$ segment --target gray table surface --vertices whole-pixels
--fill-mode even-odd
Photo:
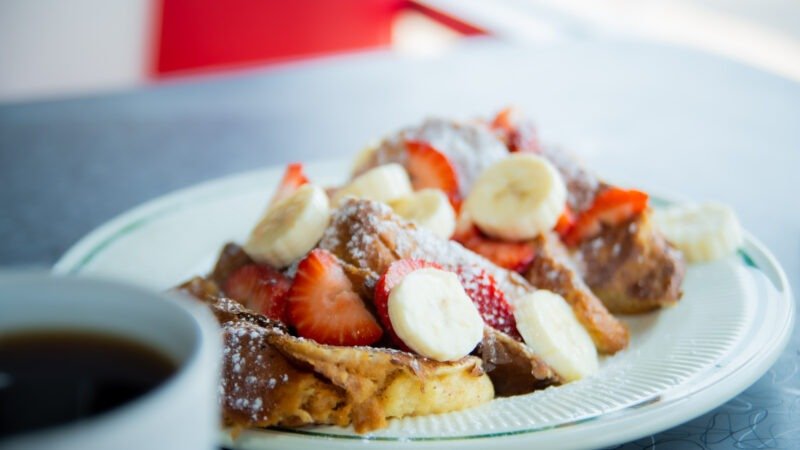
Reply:
[[[795,287],[800,283],[800,206],[796,198],[800,185],[800,85],[720,58],[680,49],[637,43],[575,43],[522,49],[479,40],[437,59],[408,59],[380,52],[327,59],[221,77],[199,78],[88,98],[0,106],[0,266],[49,266],[80,237],[110,218],[146,200],[201,181],[249,169],[296,160],[347,157],[376,136],[431,115],[466,117],[489,114],[508,103],[519,105],[537,120],[543,139],[570,147],[606,177],[618,182],[697,199],[716,199],[735,206],[744,225],[773,249]],[[768,373],[745,392],[716,409],[675,428],[622,446],[626,448],[800,448],[800,334],[796,328],[788,348]]]

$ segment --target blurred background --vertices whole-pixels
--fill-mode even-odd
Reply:
[[[194,76],[220,73],[326,57],[347,52],[388,51],[415,57],[433,57],[468,39],[496,39],[519,43],[537,43],[617,37],[637,38],[680,45],[720,55],[795,80],[800,80],[800,2],[789,0],[395,0],[290,0],[112,0],[1,0],[0,13],[0,103],[83,95]]]

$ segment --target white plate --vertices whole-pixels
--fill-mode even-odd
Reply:
[[[441,447],[484,448],[490,445],[505,448],[569,448],[599,447],[628,441],[678,425],[723,403],[750,385],[771,366],[787,342],[794,320],[794,307],[785,274],[770,253],[750,235],[741,250],[729,259],[710,264],[690,266],[684,286],[685,294],[678,306],[663,311],[624,319],[631,328],[631,348],[601,362],[601,371],[593,378],[523,396],[495,400],[481,407],[454,413],[390,421],[389,427],[364,437],[347,428],[315,427],[293,430],[259,430],[245,432],[234,444],[225,433],[222,442],[240,448],[297,448],[323,445],[327,448],[352,448],[355,444],[399,448]],[[283,169],[272,168],[216,180],[155,199],[101,226],[70,249],[54,267],[56,272],[99,275],[132,281],[163,290],[195,275],[207,272],[224,242],[242,241],[262,211]],[[307,165],[310,177],[323,185],[341,182],[347,172],[347,164],[332,162]],[[665,201],[654,199],[656,207]]]

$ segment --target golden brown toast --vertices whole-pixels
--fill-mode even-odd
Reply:
[[[506,396],[523,394],[562,382],[561,378],[545,363],[522,343],[499,331],[487,326],[484,333],[484,337],[476,352],[482,358],[484,369],[489,375],[495,387],[495,396]],[[221,252],[216,265],[209,278],[218,284],[222,284],[229,274],[241,266],[252,262],[240,247],[234,244],[227,244]],[[354,286],[359,287],[363,298],[372,299],[375,287],[366,288],[374,285],[379,275],[367,266],[359,268],[340,259],[340,263],[351,280]],[[377,244],[369,252],[389,258],[384,251],[382,244]]]
[[[442,239],[399,218],[384,204],[368,200],[347,199],[335,213],[318,247],[328,250],[342,260],[347,273],[360,272],[364,285],[369,287],[365,297],[371,300],[379,274],[384,273],[393,262],[402,259],[422,259],[440,264],[445,270],[455,270],[461,266],[479,266],[494,276],[500,288],[508,294],[521,295],[533,289],[519,274],[502,269],[452,241]],[[483,341],[477,350],[486,364],[485,368],[494,382],[497,395],[517,395],[560,383],[561,379],[550,367],[523,344],[499,331],[487,326]]]
[[[481,359],[470,356],[451,362],[440,362],[396,350],[366,347],[342,347],[325,345],[289,335],[282,325],[252,312],[235,302],[220,296],[216,284],[206,279],[196,278],[184,284],[182,288],[208,304],[220,323],[224,339],[221,385],[221,402],[225,424],[235,428],[278,426],[293,427],[312,424],[352,425],[357,432],[362,433],[384,427],[388,418],[451,412],[490,401],[494,396],[493,384],[483,370]]]
[[[543,361],[526,346],[505,333],[487,326],[484,331],[484,336],[478,350],[484,364],[484,368],[490,376],[497,396],[509,396],[525,394],[535,390],[543,389],[549,386],[562,383],[560,376],[554,372],[552,368]]]
[[[668,243],[661,233],[654,228],[651,211],[647,211],[632,220],[616,227],[607,227],[596,237],[582,243],[578,249],[576,258],[587,283],[591,288],[603,301],[611,311],[628,314],[645,312],[676,303],[681,297],[681,284],[685,274],[685,265],[682,255]]]
[[[576,263],[587,284],[612,313],[632,314],[645,312],[676,303],[682,297],[681,287],[685,272],[685,263],[680,252],[670,245],[663,236],[652,224],[651,211],[647,210],[632,220],[612,227],[605,226],[599,236],[583,242],[575,253]],[[562,175],[568,188],[568,203],[575,214],[588,209],[597,194],[611,186],[599,180],[566,151],[552,147],[544,147],[541,154],[552,162]]]
[[[677,302],[681,296],[680,288],[685,271],[685,265],[680,255],[649,223],[649,218],[644,216],[641,229],[635,233],[624,233],[626,223],[605,231],[604,239],[593,241],[601,250],[589,255],[583,245],[577,254],[578,258],[589,256],[590,261],[581,265],[586,282],[594,293],[591,297],[599,297],[611,313],[640,313]],[[507,155],[506,144],[483,123],[462,123],[439,119],[429,119],[417,126],[409,127],[385,138],[366,162],[360,167],[360,171],[389,162],[405,163],[406,157],[405,140],[422,140],[428,142],[447,156],[459,175],[461,194],[466,197],[474,181],[483,169]],[[552,163],[562,176],[568,191],[567,204],[574,213],[579,213],[589,208],[598,192],[608,187],[568,152],[557,147],[537,145],[535,150]],[[583,300],[587,295],[587,290],[572,281],[557,285],[549,284],[550,289],[557,289],[561,295],[579,302],[575,313],[590,317],[598,311],[593,300]],[[612,353],[619,349],[620,328],[615,325],[617,338],[599,338],[598,330],[602,330],[604,326],[597,326],[592,334],[599,349]],[[541,261],[542,265],[560,265],[565,259]],[[620,246],[630,250],[624,258],[615,252]],[[534,129],[530,123],[521,122],[518,127]],[[600,311],[603,321],[611,321],[605,312]]]
[[[393,261],[400,259],[423,259],[439,263],[447,270],[454,270],[460,266],[478,265],[496,278],[500,288],[513,300],[533,291],[535,287],[519,274],[501,268],[453,241],[444,240],[399,218],[385,205],[367,200],[348,199],[336,213],[319,246],[330,251],[349,264],[362,268],[368,268],[376,273],[383,273]],[[544,253],[535,259],[539,265],[548,264],[558,268],[563,275],[559,284],[549,284],[548,289],[558,288],[561,294],[571,305],[581,323],[586,327],[600,352],[613,353],[625,347],[628,342],[628,333],[624,325],[609,313],[601,302],[585,289],[581,290],[580,277],[568,266],[558,261],[550,254]]]
[[[589,332],[599,351],[603,353],[614,353],[624,348],[630,339],[627,328],[611,314],[585,283],[574,267],[568,255],[568,251],[557,236],[551,233],[543,233],[531,241],[536,250],[536,256],[525,273],[526,279],[534,286],[552,291],[562,296],[571,306],[576,316]]]

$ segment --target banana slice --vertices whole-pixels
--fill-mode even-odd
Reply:
[[[364,169],[366,165],[371,162],[376,152],[378,147],[378,142],[369,145],[360,150],[355,156],[351,168],[351,175],[360,172],[363,167]]]
[[[422,189],[407,196],[392,200],[389,204],[397,214],[421,227],[429,230],[443,239],[448,239],[452,236],[456,226],[455,213],[447,196],[440,189]]]
[[[679,205],[656,211],[654,217],[656,224],[670,242],[683,252],[689,262],[704,262],[719,259],[729,255],[742,245],[743,237],[741,228],[737,218],[732,209],[724,205],[716,203],[706,203],[695,205]]]
[[[598,358],[596,349],[589,334],[577,320],[571,308],[561,296],[546,290],[539,290],[518,299],[515,305],[515,317],[518,329],[526,344],[561,376],[567,381],[573,381],[589,376],[598,370]]]
[[[265,263],[277,268],[286,267],[309,252],[321,238],[329,223],[330,213],[328,198],[324,190],[318,186],[307,184],[299,188],[287,198],[270,207],[254,229],[244,247],[245,252],[256,262]]]
[[[336,191],[333,195],[332,202],[333,206],[339,206],[345,197],[354,197],[386,202],[411,194],[412,188],[408,174],[401,165],[393,163],[374,168],[353,179],[350,183]]]
[[[536,155],[516,153],[486,168],[476,182],[465,203],[465,208],[479,228],[490,236],[506,240],[523,240],[530,239],[553,228],[564,208],[567,194],[565,185],[558,171],[546,160]]]
[[[482,339],[484,324],[475,306],[465,292],[456,275],[450,272],[432,268],[424,268],[412,272],[404,277],[390,292],[388,300],[389,319],[395,332],[406,345],[420,355],[440,361],[453,361],[468,355]]]

